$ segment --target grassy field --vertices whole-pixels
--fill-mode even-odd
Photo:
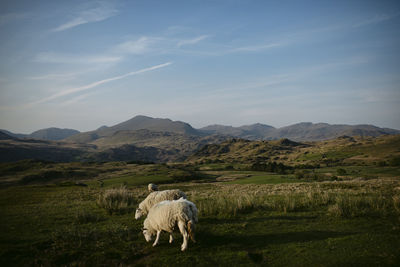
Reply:
[[[121,162],[98,164],[24,162],[15,165],[1,166],[0,209],[0,266],[69,266],[145,266],[152,265],[241,266],[335,266],[339,265],[396,266],[400,265],[400,169],[393,167],[361,166],[343,166],[311,170],[328,176],[346,172],[339,181],[321,181],[305,178],[299,179],[293,174],[279,174],[230,169],[223,165],[214,164],[205,168],[196,175],[179,165],[146,165],[128,164]],[[188,251],[180,252],[181,236],[176,232],[174,244],[168,244],[168,234],[162,234],[159,246],[153,248],[150,243],[146,243],[141,231],[143,220],[134,220],[134,209],[147,194],[146,185],[150,182],[160,183],[160,189],[178,188],[186,192],[189,199],[196,204],[200,212],[196,235],[197,243],[189,243]],[[121,191],[129,201],[111,208],[102,202],[112,190]],[[89,171],[91,176],[78,174]],[[42,173],[51,171],[49,177]],[[30,180],[26,176],[35,178]]]

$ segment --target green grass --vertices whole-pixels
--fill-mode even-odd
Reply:
[[[272,174],[264,173],[266,174],[260,173],[255,174],[249,177],[243,178],[228,182],[226,183],[233,184],[270,184],[291,183],[295,183],[300,182],[296,179],[295,179],[293,175],[284,175]]]
[[[340,265],[395,266],[400,264],[400,181],[398,177],[398,168],[370,166],[344,166],[316,169],[316,173],[335,173],[339,167],[345,169],[348,177],[347,181],[331,182],[309,182],[296,179],[293,175],[282,175],[252,171],[220,170],[217,165],[205,173],[212,178],[176,183],[170,174],[177,170],[177,166],[151,165],[144,166],[118,163],[96,165],[100,175],[84,181],[88,186],[77,186],[72,183],[62,186],[58,183],[27,185],[9,185],[0,188],[0,266],[147,266],[160,265],[207,266],[211,265],[254,266],[336,266]],[[174,244],[168,244],[168,234],[162,234],[159,246],[153,248],[150,243],[146,243],[141,231],[143,220],[134,220],[134,208],[148,193],[146,186],[149,182],[158,183],[161,190],[176,188],[183,190],[199,209],[199,222],[196,228],[197,243],[190,243],[187,252],[180,252],[181,236],[176,233]],[[108,206],[101,205],[99,199],[113,188],[121,188],[122,184],[126,186],[127,203],[117,207],[116,212],[110,212]],[[86,168],[95,168],[89,164],[82,166],[70,164],[51,166],[45,164],[42,168],[80,171]],[[4,177],[15,172],[22,177],[33,170],[25,162],[23,168],[13,164]],[[232,182],[216,182],[217,177],[237,177]],[[367,174],[381,179],[350,180],[355,177],[363,177]],[[103,180],[102,187],[98,180]]]
[[[321,173],[329,173],[336,174],[338,168],[342,168],[342,169],[346,170],[346,176],[353,177],[366,177],[373,176],[378,177],[376,176],[383,177],[400,177],[400,167],[392,167],[386,166],[388,167],[368,166],[341,166],[337,167],[330,167],[315,169],[316,172]]]
[[[142,221],[133,220],[133,213],[111,215],[95,204],[98,194],[104,191],[98,188],[84,188],[48,186],[36,186],[14,187],[0,190],[1,223],[0,244],[0,266],[43,265],[162,265],[211,265],[254,266],[260,265],[283,266],[293,266],[348,265],[387,266],[399,264],[400,234],[399,217],[388,214],[384,215],[364,214],[346,218],[331,216],[327,211],[330,202],[317,202],[322,205],[283,211],[278,204],[283,202],[290,206],[290,201],[286,202],[284,195],[271,196],[267,191],[261,193],[256,185],[245,190],[238,185],[228,185],[219,189],[210,184],[199,185],[178,184],[164,186],[184,188],[191,199],[197,203],[200,210],[200,217],[196,235],[197,243],[189,243],[189,249],[184,253],[180,251],[181,235],[175,234],[174,244],[168,244],[168,234],[162,234],[159,246],[153,248],[150,243],[146,243],[140,231]],[[234,213],[223,207],[219,212],[212,210],[206,213],[202,200],[212,197],[209,205],[220,206],[224,195],[231,196],[232,201],[242,196],[241,208]],[[252,192],[266,200],[255,206],[248,206],[254,201]],[[263,190],[275,190],[275,186],[284,189],[286,185],[264,185]],[[144,189],[131,187],[130,191],[135,195],[140,195]],[[308,198],[315,202],[317,195],[310,194]],[[249,192],[246,205],[244,195],[244,191]],[[315,193],[324,192],[315,185]],[[299,192],[303,197],[308,194]],[[221,200],[213,201],[213,197]]]
[[[127,175],[125,176],[108,179],[104,179],[104,187],[108,187],[116,185],[123,184],[130,186],[137,185],[144,185],[150,183],[162,183],[173,182],[173,178],[171,178],[166,175],[152,175],[154,176],[148,175],[144,176],[138,175]]]

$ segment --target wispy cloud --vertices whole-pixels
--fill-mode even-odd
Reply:
[[[190,39],[182,40],[177,43],[177,46],[180,47],[187,45],[192,45],[197,43],[209,37],[209,35],[203,35]]]
[[[114,49],[114,51],[118,53],[135,54],[143,54],[148,52],[151,50],[150,46],[154,44],[162,38],[160,38],[159,38],[143,36],[136,40],[130,40],[117,45]]]
[[[194,38],[188,39],[165,37],[167,36],[142,36],[136,39],[128,40],[117,45],[111,50],[115,54],[124,55],[122,54],[141,55],[151,53],[163,53],[161,54],[170,53],[176,53],[178,48],[180,52],[183,46],[187,46],[196,44],[209,37],[209,35],[202,35]]]
[[[105,63],[112,63],[120,61],[122,58],[118,56],[114,56],[92,55],[88,56],[58,53],[50,52],[43,52],[36,55],[33,60],[36,62],[47,63],[57,63],[78,64],[82,64]]]
[[[242,52],[257,52],[267,50],[272,48],[279,47],[285,45],[282,43],[271,43],[267,44],[257,45],[252,45],[240,47],[235,48],[228,50],[229,53]]]
[[[61,92],[52,95],[31,103],[26,106],[30,106],[40,104],[65,96],[75,93],[88,90],[101,85],[107,83],[125,78],[129,76],[137,75],[143,73],[162,68],[168,66],[172,64],[172,62],[168,62],[166,63],[165,63],[146,68],[140,70],[127,73],[123,75],[118,76],[94,82],[87,85],[82,86],[65,90]]]
[[[390,15],[386,14],[382,14],[376,15],[367,19],[360,21],[354,24],[353,27],[356,28],[366,26],[371,24],[375,24],[392,19],[400,15],[400,13],[395,13],[397,14]]]
[[[92,95],[94,94],[92,93],[85,93],[87,94],[83,94],[66,101],[60,104],[63,106],[67,106],[72,105],[78,103]]]
[[[58,32],[73,28],[80,25],[88,23],[97,22],[102,21],[111,17],[117,14],[118,10],[108,2],[96,2],[96,7],[78,12],[74,17],[65,23],[62,24],[52,30],[54,32]]]

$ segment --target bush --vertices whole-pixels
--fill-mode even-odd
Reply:
[[[126,213],[134,209],[134,207],[137,202],[135,198],[131,192],[130,193],[124,185],[119,188],[107,189],[104,193],[99,196],[97,203],[102,208],[106,209],[109,214],[117,213],[120,214]]]
[[[389,161],[389,165],[392,166],[397,167],[395,166],[400,166],[400,157],[398,156],[393,158]]]
[[[346,175],[347,174],[346,170],[342,168],[338,168],[337,171],[336,169],[337,175],[342,176]]]
[[[265,163],[256,162],[251,166],[250,170],[255,171],[273,172],[275,173],[284,174],[288,171],[292,171],[293,169],[293,167],[285,165],[282,163],[271,162]]]
[[[377,166],[382,167],[388,166],[387,165],[386,161],[380,161],[377,163]]]
[[[302,170],[296,170],[294,174],[296,179],[301,179],[305,178],[306,174],[307,174],[306,171]]]

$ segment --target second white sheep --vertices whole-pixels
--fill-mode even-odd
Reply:
[[[172,189],[174,190],[155,191],[151,193],[140,203],[138,208],[136,210],[135,215],[135,219],[138,219],[143,216],[146,216],[150,209],[152,207],[156,204],[161,202],[165,200],[177,200],[181,198],[187,199],[186,194],[178,189]]]

